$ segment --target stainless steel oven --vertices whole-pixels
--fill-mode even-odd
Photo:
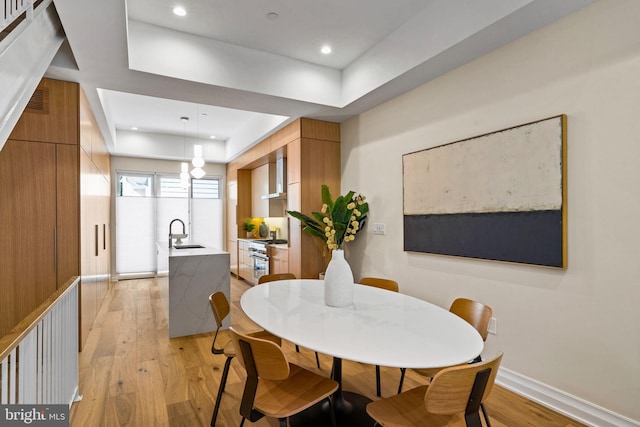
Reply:
[[[262,275],[269,274],[269,259],[267,251],[266,242],[264,241],[255,241],[250,243],[249,248],[249,256],[252,260],[253,272],[252,282],[254,285],[257,284],[259,279]]]

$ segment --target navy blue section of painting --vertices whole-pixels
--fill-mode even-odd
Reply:
[[[562,210],[548,210],[544,211],[508,212],[429,215],[404,215],[404,251],[410,251],[469,257],[556,267],[562,267]]]

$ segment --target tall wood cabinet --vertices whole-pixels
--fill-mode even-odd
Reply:
[[[323,183],[329,187],[334,197],[340,194],[340,129],[338,124],[333,123],[302,119],[299,137],[287,144],[287,174],[288,178],[287,199],[287,209],[301,212],[307,215],[314,211],[319,212],[322,206],[321,187]],[[290,219],[289,234],[289,271],[300,278],[318,278],[318,274],[324,271],[329,260],[329,254],[323,241],[304,232],[300,222],[294,219]]]
[[[226,204],[227,214],[226,219],[227,241],[226,249],[231,255],[231,273],[240,276],[240,265],[242,260],[239,254],[239,245],[238,236],[244,236],[245,232],[241,229],[246,218],[251,217],[251,170],[228,170],[227,171],[227,185]]]
[[[81,220],[80,228],[82,237],[81,242],[81,272],[82,276],[81,285],[80,336],[82,348],[109,287],[110,279],[110,247],[109,242],[110,228],[110,159],[104,141],[85,95],[81,90],[79,112],[81,124],[80,139],[80,167],[81,171],[80,198]]]
[[[109,155],[85,96],[77,83],[43,78],[0,154],[0,234],[3,240],[0,251],[0,336],[4,335],[62,285],[75,276],[82,276],[80,288],[80,312],[81,338],[85,338],[109,285],[109,193]]]
[[[43,79],[0,154],[0,232],[3,242],[0,249],[0,336],[4,335],[61,286],[71,278],[79,275],[79,184],[78,161],[78,117],[67,113],[78,106],[78,84]]]

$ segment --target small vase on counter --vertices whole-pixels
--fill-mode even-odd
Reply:
[[[352,271],[344,256],[344,251],[341,249],[334,249],[332,253],[332,257],[325,274],[324,281],[324,288],[325,304],[334,307],[345,307],[353,304],[354,280]]]
[[[268,234],[269,229],[267,225],[264,221],[260,223],[259,230],[259,235],[261,238],[265,238],[269,235]]]

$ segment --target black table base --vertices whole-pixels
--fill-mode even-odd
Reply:
[[[352,392],[344,392],[342,389],[342,360],[334,356],[332,372],[332,377],[339,383],[339,387],[332,397],[333,406],[336,419],[337,426],[342,427],[373,427],[374,421],[366,412],[366,405],[372,401],[372,400],[360,394]],[[331,426],[328,403],[325,401],[316,405],[289,419],[291,427],[318,427]]]
[[[374,421],[366,412],[366,405],[372,400],[362,395],[351,392],[342,392],[343,399],[338,398],[334,398],[333,403],[337,426],[344,427],[373,427]],[[291,427],[324,427],[331,426],[330,416],[328,410],[328,403],[322,402],[290,418],[289,421]]]

